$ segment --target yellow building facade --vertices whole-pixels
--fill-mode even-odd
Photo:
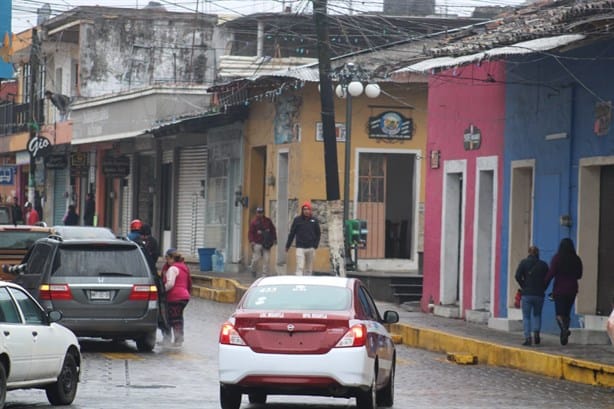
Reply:
[[[418,259],[422,250],[422,225],[427,126],[426,121],[427,89],[424,83],[382,83],[380,97],[371,99],[364,95],[352,97],[350,142],[349,191],[348,201],[349,217],[367,220],[368,232],[367,247],[358,251],[358,269],[368,271],[374,270],[406,272],[418,270]],[[243,220],[253,220],[256,207],[263,207],[278,229],[278,245],[272,249],[270,271],[281,273],[293,273],[295,269],[294,247],[286,254],[285,247],[289,226],[293,218],[298,215],[301,204],[306,201],[312,202],[314,216],[321,220],[322,240],[316,254],[314,271],[330,272],[328,243],[326,181],[323,140],[321,134],[320,96],[317,83],[310,82],[287,88],[269,89],[261,94],[251,93],[249,99],[249,116],[245,124],[244,155],[244,192],[248,198]],[[337,162],[340,196],[344,201],[346,100],[334,96],[335,116],[337,131]],[[249,260],[251,252],[247,238],[249,223],[243,223],[244,260]]]

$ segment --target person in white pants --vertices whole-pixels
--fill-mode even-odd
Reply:
[[[321,235],[320,225],[317,219],[312,216],[312,208],[310,202],[304,202],[301,208],[301,215],[295,217],[292,223],[286,244],[286,250],[287,252],[296,237],[296,275],[311,275],[313,272],[313,265],[315,250],[318,248]]]
[[[259,206],[256,210],[256,215],[250,224],[248,236],[252,250],[252,259],[250,265],[250,269],[253,276],[256,277],[258,264],[262,258],[262,275],[269,275],[269,270],[270,252],[271,248],[277,241],[276,230],[272,220],[264,215],[264,209]]]

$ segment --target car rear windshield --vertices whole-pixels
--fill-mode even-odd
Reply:
[[[339,287],[319,285],[302,285],[280,285],[260,286],[254,287],[247,292],[246,300],[243,305],[243,309],[268,310],[317,310],[338,311],[347,310],[351,305],[351,294],[349,289],[344,287]]]
[[[11,249],[29,249],[33,244],[37,240],[48,236],[47,232],[16,231],[15,231],[7,230],[0,232],[0,248]]]
[[[61,246],[59,251],[54,260],[53,276],[114,276],[118,277],[127,276],[132,276],[143,277],[149,275],[149,270],[146,264],[139,248],[134,246],[118,245],[98,245]]]

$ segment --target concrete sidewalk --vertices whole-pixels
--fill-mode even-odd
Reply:
[[[542,334],[541,345],[526,347],[521,345],[524,339],[522,332],[511,332],[495,330],[483,325],[470,323],[464,320],[440,317],[425,313],[405,310],[401,305],[377,302],[380,312],[387,310],[396,310],[400,316],[400,322],[390,326],[390,331],[395,337],[395,341],[409,346],[446,354],[450,360],[460,363],[476,363],[513,368],[541,375],[592,385],[614,388],[614,345],[587,345],[575,343],[573,329],[567,346],[561,346],[558,335],[550,334]],[[193,295],[220,302],[235,303],[254,280],[249,272],[235,273],[199,272],[199,265],[190,265],[194,281]]]

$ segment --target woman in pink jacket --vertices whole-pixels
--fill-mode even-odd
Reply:
[[[178,347],[182,346],[184,339],[184,323],[183,312],[190,298],[192,283],[189,269],[185,263],[182,255],[175,249],[170,248],[165,254],[165,257],[168,267],[163,273],[163,280],[166,292],[167,302],[167,310],[169,325],[171,326],[174,337],[173,345]]]

